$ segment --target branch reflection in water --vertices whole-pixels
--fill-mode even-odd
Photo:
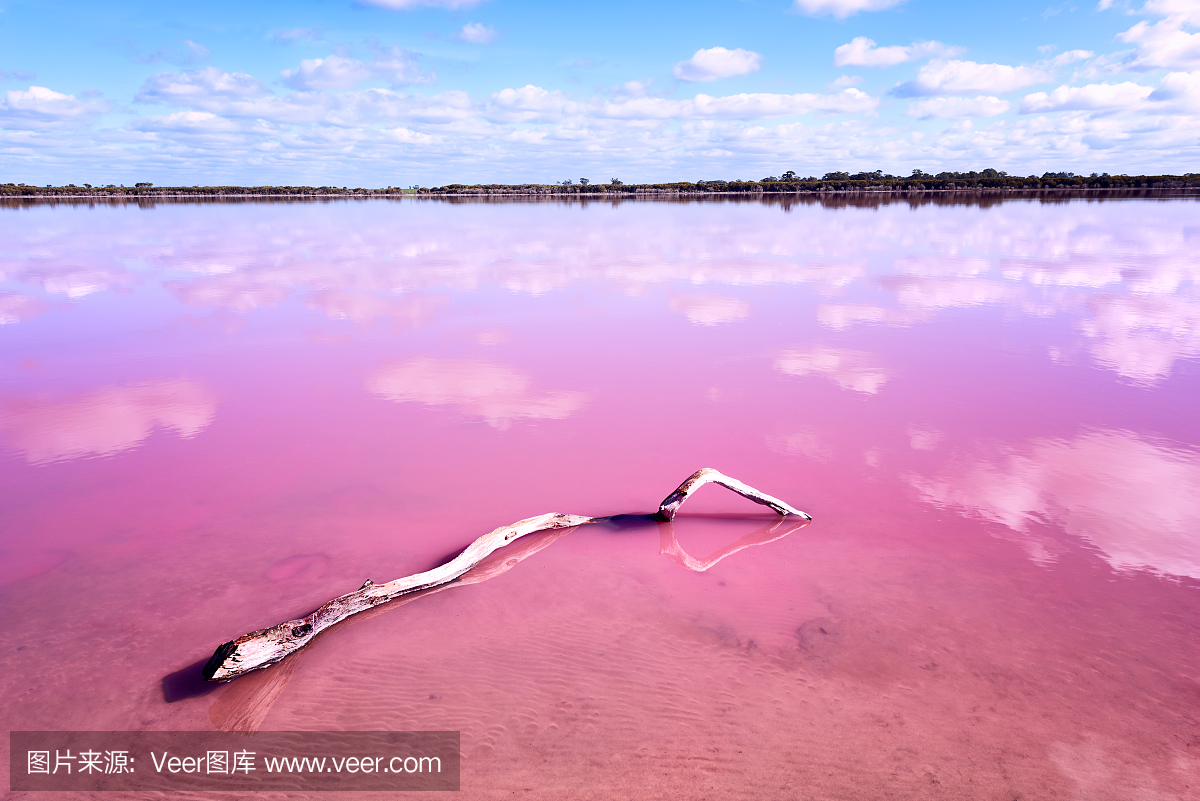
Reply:
[[[777,541],[811,524],[810,520],[790,518],[778,518],[702,559],[697,559],[686,552],[679,543],[675,532],[674,521],[668,521],[660,524],[660,553],[686,569],[698,572],[706,572],[726,558],[747,548]]]

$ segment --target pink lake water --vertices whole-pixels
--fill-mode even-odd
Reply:
[[[1193,198],[1133,200],[920,204],[347,202],[8,207],[0,210],[0,718],[7,730],[461,730],[464,799],[1200,799],[1200,207]],[[430,568],[490,529],[548,511],[593,515],[650,512],[688,474],[711,465],[815,516],[801,528],[716,486],[702,489],[671,523],[596,524],[519,541],[491,577],[387,606],[330,631],[283,664],[202,693],[186,677],[224,640],[307,613],[335,595]]]

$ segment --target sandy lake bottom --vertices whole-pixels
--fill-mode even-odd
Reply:
[[[0,663],[0,719],[7,730],[460,730],[462,799],[1200,799],[1200,205],[1191,199],[974,204],[556,203],[360,202],[35,206],[0,209]],[[713,466],[814,515],[804,527],[716,487],[703,488],[671,524],[631,518],[523,540],[494,577],[381,608],[328,632],[283,664],[217,687],[163,686],[234,636],[305,614],[335,595],[430,568],[490,529],[548,511],[595,515],[650,512],[687,475]]]

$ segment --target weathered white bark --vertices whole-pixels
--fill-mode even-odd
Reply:
[[[499,528],[477,539],[453,560],[434,569],[383,584],[374,584],[369,580],[358,590],[331,600],[305,618],[285,622],[270,628],[247,634],[218,648],[203,670],[205,680],[225,680],[275,663],[306,645],[320,632],[348,617],[404,595],[450,582],[467,572],[494,551],[524,535],[538,531],[576,526],[591,521],[589,517],[548,513]]]
[[[288,684],[302,653],[295,653],[281,661],[271,670],[256,670],[231,683],[210,707],[208,714],[213,724],[221,731],[251,733],[258,731],[270,711]],[[436,593],[462,586],[483,582],[501,575],[569,533],[569,528],[538,532],[523,538],[518,542],[495,553],[455,580],[421,591],[413,592],[393,601],[355,615],[339,625],[353,625]]]
[[[673,519],[677,510],[686,499],[700,487],[708,483],[717,483],[757,503],[768,506],[781,515],[796,515],[811,521],[810,516],[778,499],[761,492],[712,468],[702,468],[687,479],[661,503],[657,515],[666,520]]]
[[[204,667],[203,675],[206,680],[226,680],[276,663],[307,645],[317,634],[348,617],[404,595],[451,582],[476,566],[491,553],[521,537],[538,531],[568,528],[591,522],[594,518],[576,515],[548,513],[499,528],[477,539],[453,560],[434,569],[383,584],[374,584],[369,580],[358,590],[331,600],[307,617],[282,623],[270,628],[252,632],[219,647]],[[754,501],[768,506],[781,515],[797,514],[807,520],[809,515],[708,467],[692,475],[663,501],[658,511],[659,517],[670,520],[687,497],[706,482],[718,483]]]

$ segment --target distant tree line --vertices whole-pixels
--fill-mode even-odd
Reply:
[[[980,171],[928,173],[917,169],[904,178],[879,171],[857,173],[832,172],[819,176],[802,177],[791,171],[757,180],[707,180],[645,184],[625,184],[614,178],[610,184],[574,183],[570,181],[552,185],[527,184],[513,185],[488,184],[478,185],[452,184],[440,187],[420,189],[421,193],[442,195],[465,194],[524,194],[625,195],[644,193],[793,193],[837,191],[906,192],[910,191],[983,189],[1005,191],[1063,189],[1145,189],[1200,188],[1200,174],[1139,176],[1098,174],[1083,176],[1068,172],[1046,172],[1041,175],[1015,176],[992,168]]]
[[[216,186],[158,187],[143,181],[131,187],[112,185],[94,187],[90,185],[38,186],[9,183],[0,185],[0,197],[103,197],[114,198],[271,196],[276,197],[363,198],[409,194],[432,195],[582,195],[586,196],[656,194],[790,194],[820,192],[893,192],[971,190],[1018,191],[1022,190],[1157,189],[1200,188],[1200,174],[1138,176],[1101,174],[1080,175],[1070,172],[1046,172],[1041,175],[1017,176],[991,168],[976,172],[942,172],[935,175],[918,170],[903,178],[877,171],[856,173],[830,172],[820,176],[799,177],[793,170],[756,180],[707,180],[627,185],[614,177],[609,184],[593,184],[587,179],[551,184],[453,184],[437,187],[356,188],[325,186]]]
[[[0,184],[0,197],[73,197],[162,197],[287,196],[310,197],[355,197],[388,196],[418,193],[418,187],[392,187],[376,189],[323,186],[225,186],[155,187],[152,183],[140,182],[131,187],[120,185],[93,186],[89,184],[57,186],[39,186],[9,183]]]

